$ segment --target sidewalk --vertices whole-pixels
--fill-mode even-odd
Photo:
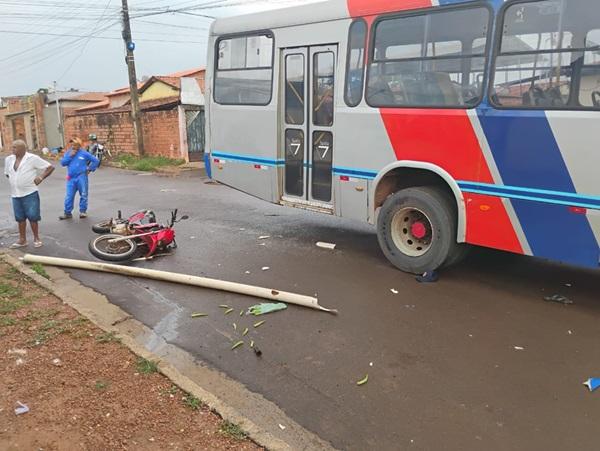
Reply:
[[[57,450],[84,449],[177,450],[220,449],[251,450],[262,448],[245,438],[246,434],[236,425],[223,421],[198,399],[182,390],[158,372],[156,363],[137,356],[127,349],[114,334],[105,332],[0,259],[0,356],[0,441],[5,449],[38,449]],[[18,417],[14,411],[20,401],[30,410]],[[38,274],[48,276],[42,267],[36,267]]]

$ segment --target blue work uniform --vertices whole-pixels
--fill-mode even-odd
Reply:
[[[71,148],[65,152],[65,154],[61,160],[61,165],[67,168],[67,176],[66,195],[64,205],[64,210],[65,214],[71,214],[74,207],[74,201],[75,195],[78,191],[80,197],[79,210],[80,213],[86,213],[88,206],[88,176],[87,171],[95,171],[99,165],[99,160],[88,152],[81,148],[73,157],[71,154]]]

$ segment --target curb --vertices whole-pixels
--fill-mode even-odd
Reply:
[[[152,330],[112,303],[102,294],[82,285],[63,270],[53,267],[45,267],[50,279],[46,279],[35,272],[19,259],[20,253],[14,251],[0,250],[0,259],[27,276],[106,332],[113,332],[129,350],[141,357],[158,362],[159,371],[176,385],[199,399],[225,420],[239,425],[248,435],[249,439],[269,450],[286,450],[306,449],[333,450],[332,446],[314,434],[306,430],[296,423],[275,405],[261,396],[251,392],[225,375],[209,368],[181,349],[166,343],[160,347],[161,353],[151,352],[138,341],[142,337],[146,339],[157,336]],[[287,426],[287,430],[293,434],[292,440],[285,440],[277,437],[224,400],[216,392],[224,393],[228,385],[239,391],[244,398],[243,402],[254,402],[258,404],[257,410],[262,411],[272,421],[283,421]],[[168,361],[169,357],[181,361],[187,371],[181,371]],[[210,386],[210,389],[200,386],[198,379]],[[268,410],[272,411],[269,416]]]

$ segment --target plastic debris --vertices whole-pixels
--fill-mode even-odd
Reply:
[[[270,269],[270,267],[266,266],[262,267],[262,269],[261,267],[262,271],[266,271]]]
[[[242,317],[244,313],[244,310],[241,310],[239,314],[240,317]]]
[[[568,330],[568,334],[571,335],[572,335],[572,331],[570,330]]]
[[[249,331],[249,329],[247,328],[245,328],[242,334],[242,336],[248,335],[247,334]]]
[[[518,346],[514,346],[514,349],[520,351],[525,349],[524,347]]]
[[[234,309],[232,308],[227,309],[224,313],[226,315],[227,315],[234,311]]]
[[[27,354],[27,350],[23,349],[19,349],[15,348],[8,351],[8,354],[13,355],[11,354],[21,355],[25,355]]]
[[[369,378],[368,373],[365,377],[356,383],[357,386],[361,386],[366,384],[368,382]]]
[[[218,308],[229,309],[230,307],[230,306],[223,304],[218,306],[220,307]]]
[[[399,291],[395,289],[394,290],[393,288],[389,290],[394,294],[399,294]]]
[[[17,358],[15,362],[17,366],[23,365],[25,362],[25,360],[21,358]]]
[[[573,301],[566,297],[565,296],[556,294],[557,295],[543,297],[545,298],[543,299],[548,302],[554,302],[559,303],[565,305],[570,305],[574,303]]]
[[[336,248],[336,244],[332,243],[322,242],[318,242],[317,241],[316,246],[324,249],[333,250]]]
[[[371,367],[373,367],[373,362],[370,362],[369,365]]]
[[[280,424],[278,424],[278,425],[281,430],[285,430],[286,428],[284,425]]]
[[[245,271],[245,274],[251,274],[251,272],[249,271]]]
[[[437,272],[435,271],[428,271],[419,276],[417,276],[416,279],[419,283],[434,283],[438,281],[439,280],[439,276]]]
[[[251,340],[250,345],[251,348],[254,348],[254,342],[255,341]]]
[[[600,387],[600,378],[591,378],[586,381],[583,384],[587,386],[590,392],[592,392]]]
[[[253,326],[254,328],[258,328],[259,327],[265,323],[264,319],[263,321],[260,321],[254,324]]]
[[[28,413],[30,410],[28,406],[24,404],[19,401],[17,401],[17,404],[20,406],[14,409],[16,415],[20,415]]]
[[[61,360],[58,358],[56,358],[52,360],[52,364],[56,366],[61,366],[62,364]]]
[[[237,331],[237,324],[235,323],[232,324],[234,331]]]
[[[191,315],[191,319],[192,318],[207,317],[209,315],[205,313],[192,313]]]
[[[259,240],[263,240],[271,238],[269,235],[265,235],[263,236],[259,236],[258,238]]]
[[[287,304],[283,303],[262,303],[250,307],[248,310],[248,314],[257,316],[287,309]]]
[[[243,345],[244,343],[244,341],[239,341],[235,343],[231,348],[231,350],[234,350],[239,347]]]

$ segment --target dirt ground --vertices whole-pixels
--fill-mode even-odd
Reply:
[[[133,450],[225,450],[252,450],[260,448],[248,439],[240,428],[224,421],[195,398],[181,390],[156,371],[156,364],[133,355],[114,335],[104,332],[11,267],[0,261],[0,450],[74,450],[122,449]],[[17,401],[30,408],[28,413],[16,415]],[[36,270],[43,275],[43,267]]]

